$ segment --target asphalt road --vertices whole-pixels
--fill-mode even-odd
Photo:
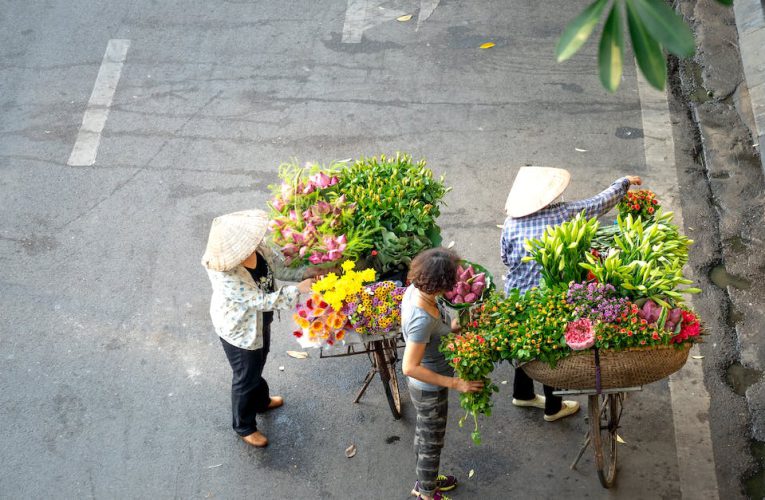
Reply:
[[[288,314],[278,322],[266,375],[274,391],[286,396],[286,406],[261,420],[272,445],[266,450],[248,449],[229,428],[229,367],[208,319],[209,283],[199,263],[211,219],[217,214],[264,205],[281,161],[325,161],[400,151],[422,158],[453,187],[441,219],[445,241],[455,240],[457,251],[501,276],[498,242],[504,200],[518,166],[526,164],[565,166],[574,174],[567,198],[593,194],[621,175],[645,172],[640,104],[634,67],[627,65],[621,91],[610,96],[597,81],[593,43],[566,64],[555,64],[552,49],[563,26],[576,10],[565,0],[540,2],[370,1],[362,17],[356,0],[271,2],[186,0],[97,2],[49,0],[45,2],[0,1],[0,458],[0,498],[406,498],[414,479],[413,412],[405,392],[403,420],[393,421],[377,380],[359,405],[350,402],[369,365],[364,358],[292,360],[284,352],[295,348]],[[629,398],[624,418],[618,490],[610,493],[600,487],[588,453],[577,471],[568,470],[586,428],[582,415],[552,424],[543,422],[541,411],[514,408],[510,403],[511,370],[506,365],[495,372],[502,385],[493,418],[483,421],[484,445],[472,446],[468,431],[457,427],[459,408],[455,396],[442,467],[463,479],[455,498],[678,498],[680,494],[670,397],[666,383],[658,383]],[[109,40],[130,40],[93,167],[67,165]],[[384,21],[398,12],[415,14],[410,22]],[[351,460],[343,452],[353,442],[359,451]],[[496,42],[493,49],[477,49],[486,41]]]

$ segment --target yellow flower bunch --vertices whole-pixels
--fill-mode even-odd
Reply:
[[[329,273],[324,277],[312,285],[312,290],[321,294],[324,301],[328,303],[333,310],[338,312],[342,309],[345,299],[358,293],[362,290],[364,282],[372,282],[377,278],[374,269],[367,269],[360,271],[355,271],[355,263],[351,261],[347,261],[342,264],[343,276],[338,276],[334,273]]]

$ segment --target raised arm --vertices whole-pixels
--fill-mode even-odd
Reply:
[[[639,176],[626,176],[616,180],[606,189],[600,193],[590,198],[566,203],[569,218],[575,217],[576,215],[584,210],[587,218],[597,217],[606,213],[616,206],[625,195],[632,184],[638,185],[643,184]]]

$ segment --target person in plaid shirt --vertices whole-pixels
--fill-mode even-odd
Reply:
[[[507,269],[505,280],[505,294],[514,288],[525,292],[539,285],[541,273],[539,264],[534,261],[522,262],[527,253],[524,243],[526,239],[539,239],[548,226],[555,226],[573,218],[583,211],[588,218],[601,216],[614,208],[627,192],[631,185],[639,185],[643,182],[636,176],[626,176],[618,179],[602,192],[588,199],[570,202],[558,200],[570,182],[570,174],[567,170],[544,167],[522,167],[516,176],[505,206],[508,216],[504,222],[500,243],[501,258]],[[575,401],[563,401],[561,397],[552,394],[553,387],[543,386],[545,396],[535,395],[532,379],[520,368],[515,368],[513,404],[517,406],[544,408],[544,420],[551,422],[576,413],[580,404]]]

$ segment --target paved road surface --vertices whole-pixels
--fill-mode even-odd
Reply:
[[[602,90],[595,75],[594,44],[568,63],[556,65],[551,54],[561,28],[575,11],[566,1],[500,2],[337,0],[279,2],[231,1],[1,2],[0,14],[0,329],[0,434],[1,448],[0,497],[14,498],[405,498],[413,481],[413,412],[407,395],[403,420],[393,421],[377,381],[358,406],[350,401],[368,367],[365,359],[294,360],[284,352],[295,347],[287,314],[279,321],[266,374],[274,390],[286,395],[287,405],[262,421],[272,444],[265,452],[246,448],[229,429],[229,368],[208,319],[209,284],[199,263],[211,218],[221,213],[264,205],[279,162],[291,159],[326,161],[402,150],[422,158],[453,187],[441,220],[445,238],[464,256],[486,264],[498,277],[502,270],[497,247],[504,200],[518,165],[566,166],[575,174],[567,198],[594,193],[624,173],[646,174],[641,108],[634,67],[627,66],[621,90],[613,96]],[[588,455],[577,472],[568,469],[586,427],[582,416],[549,425],[538,411],[513,408],[508,399],[513,373],[506,365],[495,372],[502,385],[494,416],[483,424],[485,445],[472,447],[467,430],[457,428],[458,406],[454,396],[443,469],[459,474],[464,483],[454,497],[605,498]],[[617,495],[621,498],[678,498],[680,483],[669,389],[665,381],[630,397],[625,415]],[[82,166],[70,160],[88,110],[82,148],[95,148],[95,165]],[[126,54],[107,58],[105,74],[98,76],[110,40]],[[390,20],[401,12],[415,14],[409,23]],[[355,442],[358,454],[347,460],[342,450]],[[490,50],[476,48],[487,40],[497,44]]]

